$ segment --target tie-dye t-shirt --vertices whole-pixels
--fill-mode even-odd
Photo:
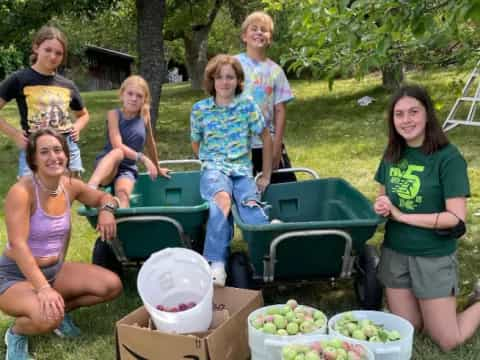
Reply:
[[[191,142],[199,142],[199,158],[202,162],[202,169],[212,169],[221,171],[227,175],[252,176],[252,164],[250,159],[251,141],[251,136],[261,134],[265,126],[264,118],[259,108],[250,98],[236,97],[232,103],[227,106],[217,106],[211,96],[194,104],[192,110],[190,119],[191,125]]]
[[[272,135],[275,133],[274,114],[274,106],[280,103],[288,102],[294,98],[289,84],[283,69],[277,64],[268,58],[264,61],[257,61],[250,58],[246,53],[242,53],[235,56],[240,62],[245,74],[245,79],[243,95],[247,96],[251,96],[260,108],[265,118],[266,126],[269,128]],[[262,140],[258,137],[252,138],[252,147],[262,147]]]

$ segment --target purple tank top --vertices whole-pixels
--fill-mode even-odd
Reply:
[[[36,204],[35,212],[33,214],[30,218],[30,227],[28,239],[28,244],[34,257],[39,257],[58,256],[62,250],[69,234],[71,225],[70,202],[67,191],[62,187],[66,197],[67,208],[64,214],[60,215],[49,215],[42,209],[39,197],[39,192],[38,185],[34,177],[32,177],[35,188]]]

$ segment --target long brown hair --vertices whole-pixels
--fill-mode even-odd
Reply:
[[[407,145],[405,139],[396,131],[394,123],[394,109],[397,102],[404,97],[411,97],[420,102],[425,109],[426,114],[425,137],[421,149],[424,154],[432,154],[447,145],[449,141],[442,129],[437,119],[433,103],[425,88],[419,85],[411,84],[401,86],[391,98],[387,113],[388,133],[388,145],[384,156],[386,160],[392,163],[396,163],[400,160]]]
[[[58,40],[61,44],[64,51],[62,60],[61,64],[64,65],[67,59],[67,50],[68,46],[67,39],[64,33],[56,27],[52,26],[45,25],[38,30],[34,36],[32,42],[32,53],[30,56],[30,61],[33,66],[37,60],[37,55],[34,51],[35,48],[40,46],[44,41],[49,40],[54,40],[52,39]]]

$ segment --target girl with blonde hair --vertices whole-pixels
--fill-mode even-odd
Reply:
[[[95,169],[88,183],[90,187],[96,188],[100,185],[105,186],[112,184],[120,207],[129,207],[129,198],[138,175],[137,163],[141,161],[144,165],[153,181],[159,174],[168,178],[168,169],[159,167],[157,151],[152,129],[150,115],[150,103],[151,99],[148,84],[141,76],[133,75],[124,80],[120,89],[120,100],[122,104],[121,108],[110,110],[107,115],[107,137],[105,146],[96,159]],[[149,157],[143,155],[143,150],[146,145]]]

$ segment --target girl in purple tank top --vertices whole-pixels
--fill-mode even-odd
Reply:
[[[107,115],[107,121],[108,127],[106,145],[97,157],[94,171],[88,183],[93,188],[100,186],[114,185],[115,194],[121,207],[128,207],[130,195],[133,189],[135,181],[138,175],[137,162],[142,162],[146,168],[153,181],[159,174],[168,178],[168,169],[159,167],[157,151],[150,120],[150,92],[147,82],[141,77],[137,75],[132,75],[123,82],[120,89],[120,98],[122,105],[122,109],[110,110]],[[144,156],[143,150],[146,145],[149,156]]]
[[[7,359],[28,359],[28,341],[27,334],[41,334],[51,332],[63,337],[79,336],[80,331],[74,324],[68,312],[82,306],[89,306],[114,299],[121,294],[122,284],[117,275],[106,269],[90,264],[64,262],[71,230],[71,201],[78,200],[86,205],[99,208],[98,223],[97,229],[102,239],[110,239],[116,236],[116,225],[113,213],[115,202],[112,196],[103,192],[93,189],[78,179],[65,175],[69,165],[69,151],[65,138],[49,128],[34,132],[29,139],[26,150],[26,159],[33,172],[32,176],[22,177],[8,192],[5,203],[5,218],[8,237],[7,247],[0,259],[0,310],[16,319],[5,335],[7,347]]]

